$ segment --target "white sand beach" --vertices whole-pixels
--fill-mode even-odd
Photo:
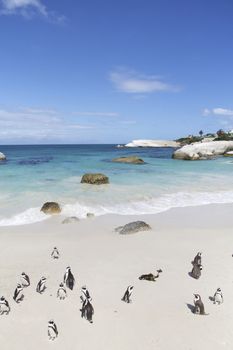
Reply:
[[[147,350],[156,349],[163,350],[232,349],[233,333],[233,279],[232,275],[233,259],[232,211],[233,205],[228,204],[173,209],[153,216],[103,216],[82,220],[73,224],[61,225],[62,216],[55,216],[48,220],[37,224],[11,227],[1,227],[0,232],[1,251],[0,258],[0,293],[10,302],[11,310],[8,316],[4,315],[0,316],[0,349],[5,350],[54,349],[111,350]],[[95,312],[92,325],[80,315],[80,288],[86,284],[91,294]],[[74,291],[68,291],[68,298],[62,302],[56,298],[56,293],[67,266],[70,266],[76,279]],[[136,220],[143,220],[152,226],[152,230],[129,235],[121,235],[113,231],[115,227]],[[25,299],[19,304],[14,303],[12,296],[20,275],[24,271],[31,277],[31,286],[24,290]],[[199,280],[192,279],[188,274],[192,268],[191,262],[198,251],[202,252],[203,271]],[[200,293],[208,316],[194,315],[186,304],[193,304],[193,293]],[[47,330],[47,323],[51,318],[56,322],[59,334],[54,342],[48,341]],[[155,271],[160,268],[164,270],[156,282],[141,281],[137,278],[142,274]],[[216,306],[209,299],[219,286],[223,290],[224,303]],[[42,276],[47,276],[47,288],[43,296],[35,292],[37,283]],[[128,304],[120,301],[128,285],[133,285],[132,303]],[[54,246],[58,247],[62,257],[56,261],[52,260],[50,255]]]

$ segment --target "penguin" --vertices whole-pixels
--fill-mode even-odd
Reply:
[[[14,293],[13,298],[14,299],[16,303],[20,303],[24,298],[24,294],[22,293],[23,289],[22,285],[21,284],[17,284],[17,286]]]
[[[88,300],[89,302],[93,299],[90,296],[90,294],[86,286],[83,286],[81,289],[81,294],[80,298],[82,303],[82,306],[80,310],[81,312],[81,317],[84,317],[85,315],[85,308],[87,304]]]
[[[190,274],[193,278],[198,279],[200,278],[202,269],[203,269],[202,266],[203,265],[200,265],[194,264],[193,268]]]
[[[8,315],[10,311],[10,307],[8,301],[2,296],[0,299],[0,315],[6,314],[7,315]]]
[[[67,293],[63,283],[60,283],[57,293],[57,298],[61,299],[59,300],[63,300],[67,297]]]
[[[51,257],[54,259],[58,259],[60,256],[60,254],[57,248],[55,246],[51,254]]]
[[[192,262],[193,265],[201,265],[202,263],[202,253],[200,252],[199,251]]]
[[[51,319],[48,323],[48,334],[49,340],[50,340],[54,341],[58,336],[58,332],[57,327],[54,321],[52,320]]]
[[[127,303],[130,303],[131,301],[130,296],[131,298],[132,291],[134,287],[132,286],[128,286],[128,287],[125,293],[124,294],[123,298],[121,300]]]
[[[29,286],[30,286],[30,280],[28,275],[24,272],[22,272],[21,277],[21,284],[23,288],[25,288]]]
[[[204,306],[204,305],[199,294],[194,294],[194,308],[193,313],[195,314],[204,315],[208,315],[205,313]]]
[[[36,292],[40,293],[41,294],[45,291],[46,287],[45,285],[46,281],[46,277],[42,277],[38,283],[36,288]]]
[[[154,281],[159,277],[159,275],[162,271],[160,268],[158,271],[157,269],[157,274],[155,275],[151,273],[147,274],[144,274],[139,277],[139,280],[143,280]]]
[[[91,301],[92,300],[90,296],[90,294],[86,286],[83,286],[81,289],[81,294],[80,298],[82,303],[86,300],[87,300],[87,299]]]
[[[223,303],[223,296],[222,292],[220,288],[218,288],[214,295],[213,300],[214,304],[219,304]]]
[[[71,268],[69,267],[67,267],[66,270],[64,277],[64,284],[66,284],[66,285],[69,289],[73,290],[74,285],[75,283],[75,279],[71,271]]]
[[[82,311],[81,317],[85,317],[87,321],[88,320],[90,323],[94,323],[93,322],[92,318],[94,313],[94,309],[89,299],[86,299],[85,305],[83,307],[81,311]]]

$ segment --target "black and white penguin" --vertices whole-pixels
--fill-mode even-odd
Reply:
[[[63,283],[60,283],[57,293],[57,298],[61,299],[59,300],[63,300],[67,297],[67,293],[65,287]]]
[[[73,290],[75,282],[75,279],[71,271],[71,268],[69,267],[67,267],[66,270],[64,277],[64,284],[66,284],[66,285],[69,289]]]
[[[204,305],[199,294],[194,294],[194,308],[193,313],[195,314],[204,315],[208,315],[205,312]]]
[[[21,284],[17,284],[17,286],[14,292],[13,298],[17,304],[18,303],[19,303],[24,299],[23,288]]]
[[[223,303],[223,296],[222,292],[220,288],[218,288],[214,295],[213,300],[214,304],[219,304]]]
[[[8,301],[2,296],[0,299],[0,315],[6,314],[7,315],[8,315],[10,311],[10,307]]]
[[[60,256],[60,254],[57,248],[55,246],[51,254],[51,257],[54,259],[58,259]]]
[[[91,323],[93,323],[93,319],[92,318],[94,314],[94,309],[89,299],[85,299],[87,300],[83,303],[85,304],[82,309],[81,311],[82,313],[81,312],[81,317],[85,317],[87,321],[88,320]]]
[[[130,296],[131,298],[132,291],[134,287],[132,286],[128,286],[128,287],[125,293],[124,294],[123,298],[121,300],[127,303],[130,303],[131,301]]]
[[[90,300],[90,301],[92,300],[90,296],[90,294],[86,286],[83,286],[81,289],[81,294],[80,298],[82,303],[86,300]]]
[[[203,269],[202,265],[195,264],[194,263],[193,268],[190,274],[193,278],[198,279],[200,278],[202,269]]]
[[[84,317],[85,311],[85,310],[88,300],[89,302],[93,299],[90,296],[90,294],[86,286],[83,286],[81,289],[81,294],[80,298],[82,303],[82,306],[80,312],[81,310],[81,317]]]
[[[46,284],[46,277],[42,277],[38,283],[36,288],[36,292],[40,293],[41,294],[45,291],[46,287],[45,282]]]
[[[24,272],[22,272],[21,277],[21,284],[23,288],[25,288],[29,286],[30,286],[30,280],[28,275]]]
[[[202,253],[200,252],[199,251],[192,262],[193,265],[201,265],[202,263]]]
[[[58,332],[57,327],[54,321],[52,320],[51,319],[48,323],[48,334],[49,340],[53,340],[52,341],[56,339],[58,336]]]
[[[157,277],[158,279],[161,272],[162,274],[162,270],[160,269],[156,271],[156,274],[148,273],[149,274],[144,274],[139,277],[139,280],[156,281]]]

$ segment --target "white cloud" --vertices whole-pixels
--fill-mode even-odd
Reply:
[[[233,117],[233,110],[224,108],[218,108],[220,107],[211,109],[205,108],[202,113],[203,116],[214,115],[212,116],[229,117]]]
[[[20,108],[16,110],[10,110],[0,109],[0,135],[1,143],[10,141],[15,143],[17,142],[36,142],[47,141],[48,143],[53,140],[59,141],[76,140],[79,136],[78,130],[93,129],[94,125],[85,125],[69,121],[63,117],[55,110],[46,109]]]
[[[202,113],[203,116],[210,116],[215,117],[217,118],[219,123],[226,129],[232,129],[233,127],[233,110],[224,108],[216,107],[218,108],[213,108],[211,109],[205,108]]]
[[[165,82],[159,77],[152,75],[142,75],[134,71],[123,69],[117,69],[119,70],[111,71],[109,77],[116,89],[122,92],[133,94],[146,94],[156,92],[175,92],[179,91],[179,88]]]
[[[221,108],[214,108],[213,110],[213,114],[215,115],[224,116],[228,116],[232,117],[233,115],[233,110]]]
[[[81,116],[100,117],[118,117],[119,115],[118,113],[112,112],[73,112],[73,115]]]
[[[0,0],[1,8],[1,14],[7,15],[11,15],[16,14],[24,16],[22,17],[30,18],[34,16],[35,14],[39,14],[48,20],[52,22],[56,22],[59,23],[64,22],[65,18],[65,16],[56,14],[55,12],[51,11],[48,10],[41,0]]]

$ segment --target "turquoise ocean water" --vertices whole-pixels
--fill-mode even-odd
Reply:
[[[39,209],[45,201],[57,201],[61,204],[65,215],[75,215],[79,217],[85,217],[87,212],[92,212],[98,215],[110,213],[123,214],[149,214],[161,212],[173,207],[179,207],[212,203],[233,203],[233,159],[221,157],[213,160],[203,161],[183,161],[171,159],[173,149],[163,148],[116,148],[116,145],[39,145],[37,146],[0,146],[0,151],[7,155],[7,161],[0,162],[0,226],[27,224],[43,220],[47,218]],[[81,177],[85,172],[101,172],[109,176],[110,185],[93,186],[80,183]],[[142,165],[123,164],[111,162],[112,157],[137,155],[145,160],[146,164]]]

